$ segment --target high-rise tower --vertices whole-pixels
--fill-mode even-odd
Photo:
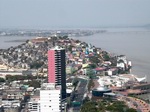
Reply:
[[[63,48],[61,48],[57,46],[58,47],[53,48],[48,50],[48,83],[55,83],[56,85],[60,85],[61,87],[61,95],[62,99],[65,99],[66,97],[66,68],[65,53],[65,49]]]

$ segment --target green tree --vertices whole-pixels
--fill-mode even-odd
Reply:
[[[135,109],[131,108],[130,108],[125,111],[127,112],[137,112]]]
[[[90,68],[92,69],[96,68],[96,64],[90,64]]]
[[[95,85],[93,81],[93,80],[92,78],[89,82],[88,87],[88,91],[90,91],[91,87],[94,87]]]
[[[97,56],[93,56],[89,58],[89,61],[92,63],[98,65],[96,64],[100,63],[100,61]]]
[[[84,104],[81,108],[81,112],[98,112],[98,109],[96,107],[96,102],[88,102]]]
[[[109,61],[110,59],[110,58],[109,54],[103,54],[104,61]]]
[[[72,52],[72,47],[74,46],[71,45],[69,46],[68,47],[68,51]]]
[[[37,61],[33,62],[34,63],[30,64],[30,68],[33,69],[33,68],[37,69],[41,67],[42,65],[43,67],[44,62],[35,62]]]
[[[76,40],[76,43],[82,42],[80,40]]]
[[[13,81],[13,76],[10,75],[6,75],[6,80],[9,82]]]
[[[5,79],[0,77],[0,82],[5,82]]]
[[[113,104],[106,107],[106,110],[114,112],[123,112],[127,110],[128,108],[125,104],[125,102],[121,101],[117,101],[113,103]]]
[[[35,80],[33,80],[31,81],[23,83],[26,85],[27,85],[31,86],[29,87],[40,88],[41,85],[39,81]]]
[[[90,101],[89,97],[88,96],[84,98],[83,103],[83,104]]]
[[[27,75],[16,75],[12,76],[10,75],[6,75],[6,80],[9,82],[17,80],[24,80],[31,79],[32,80],[37,78],[37,76]]]
[[[68,36],[63,36],[64,39],[68,39]]]
[[[104,102],[99,102],[98,105],[98,110],[101,112],[105,112],[106,107],[104,106],[106,106]]]

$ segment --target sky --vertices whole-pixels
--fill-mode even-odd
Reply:
[[[141,25],[150,24],[150,0],[0,0],[0,28],[54,28],[64,28],[79,27],[77,28],[84,27],[95,27],[116,26],[137,26]]]

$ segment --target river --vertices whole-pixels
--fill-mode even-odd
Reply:
[[[22,43],[24,42],[22,41],[26,41],[26,40],[34,38],[35,37],[25,36],[0,36],[0,49],[6,49],[12,46],[13,46],[13,47],[21,44]]]
[[[101,33],[89,36],[77,37],[73,37],[76,39],[90,43],[95,46],[98,47],[102,48],[102,49],[107,51],[118,55],[123,54],[127,56],[128,60],[131,60],[133,66],[132,71],[131,73],[138,76],[139,77],[147,76],[147,80],[150,81],[150,31],[149,29],[139,28],[133,28],[135,29],[127,28],[122,28],[110,29],[105,29],[108,31],[104,33]]]
[[[73,37],[76,39],[80,39],[78,40],[84,41],[91,44],[101,48],[104,50],[109,51],[107,52],[118,54],[118,55],[123,54],[127,56],[128,60],[131,60],[132,62],[133,67],[132,69],[132,73],[140,77],[147,76],[147,80],[150,81],[150,29],[138,28],[107,28],[101,30],[107,30],[107,32],[103,33],[101,33],[89,36],[77,37]],[[7,42],[5,41],[21,40],[30,39],[35,37],[19,36],[7,36],[9,37],[4,36],[0,36],[0,49],[4,49],[12,46],[16,46],[22,43],[20,42]]]

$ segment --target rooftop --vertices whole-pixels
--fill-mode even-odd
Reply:
[[[93,90],[101,91],[105,91],[112,90],[106,87],[100,86],[96,89]]]
[[[56,86],[55,83],[43,83],[42,87],[41,85],[41,90],[60,90],[62,88],[60,86]]]
[[[109,96],[107,95],[112,96],[116,96],[116,94],[111,92],[109,93],[104,93],[104,95],[106,95]]]
[[[55,46],[55,47],[48,49],[51,50],[63,50],[65,49],[59,46]]]

